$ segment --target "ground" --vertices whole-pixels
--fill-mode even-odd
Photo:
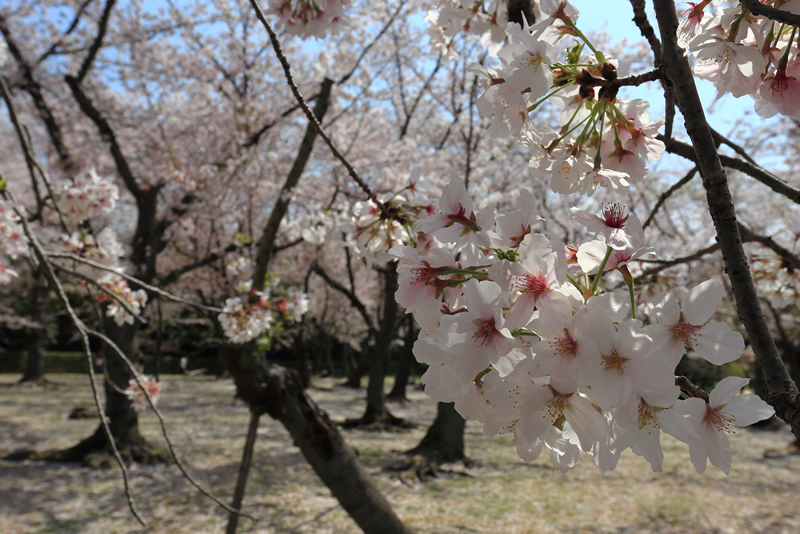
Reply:
[[[783,450],[792,437],[788,431],[740,431],[731,439],[734,452],[733,471],[728,477],[711,466],[705,475],[698,475],[690,465],[687,447],[668,437],[663,440],[666,456],[663,473],[653,473],[648,463],[626,451],[616,472],[602,473],[586,455],[575,469],[564,476],[553,469],[545,457],[527,465],[518,459],[508,436],[485,438],[476,422],[467,422],[466,452],[477,464],[466,469],[457,466],[427,484],[381,469],[397,457],[397,452],[416,446],[434,417],[437,406],[418,390],[409,390],[410,403],[389,405],[395,414],[419,424],[416,429],[395,433],[373,433],[361,430],[344,430],[346,440],[358,449],[362,461],[403,520],[419,533],[491,532],[531,533],[692,533],[800,533],[800,510],[796,500],[800,484],[800,455],[764,458],[765,450]],[[150,529],[140,529],[127,510],[119,471],[35,462],[15,463],[0,460],[0,533],[212,533],[224,531],[228,514],[197,492],[182,477],[175,466],[132,466],[131,475],[134,498]],[[321,483],[280,426],[266,416],[262,418],[244,508],[259,521],[241,520],[240,533],[334,533],[359,532],[356,526]],[[227,502],[231,499],[248,420],[247,408],[233,400],[233,383],[209,378],[166,376],[160,404],[177,451],[200,482]],[[94,430],[97,420],[67,420],[74,406],[92,407],[88,378],[78,375],[51,375],[50,379],[65,384],[54,392],[15,387],[0,389],[0,457],[18,448],[50,449],[69,446]],[[336,420],[357,417],[363,412],[364,391],[333,387],[331,379],[315,379],[314,400]],[[145,412],[142,417],[142,433],[153,443],[162,443],[156,417]],[[0,385],[18,381],[18,375],[0,375]]]

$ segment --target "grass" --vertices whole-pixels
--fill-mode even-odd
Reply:
[[[382,434],[353,429],[343,432],[399,515],[414,530],[425,533],[479,532],[534,533],[684,533],[733,532],[795,533],[800,531],[800,509],[796,502],[800,456],[763,457],[764,450],[785,448],[791,437],[789,432],[742,431],[731,437],[735,467],[729,477],[710,467],[705,475],[697,475],[691,466],[686,446],[666,436],[664,473],[653,473],[645,461],[626,451],[614,473],[602,473],[587,456],[566,476],[553,469],[545,456],[530,464],[518,460],[509,436],[485,438],[478,423],[468,422],[466,433],[467,453],[477,464],[467,469],[459,466],[424,485],[381,470],[401,452],[417,444],[435,414],[436,406],[419,391],[409,390],[410,403],[389,405],[393,413],[420,425],[409,431]],[[19,464],[0,461],[0,532],[118,533],[147,531],[138,527],[126,508],[120,475],[115,468],[103,470],[37,462]],[[261,424],[244,506],[259,522],[241,521],[240,532],[346,533],[359,531],[305,462],[283,428],[264,415]],[[233,384],[205,377],[166,376],[161,405],[176,449],[200,482],[228,503],[231,499],[248,420],[247,408],[235,401]],[[50,449],[70,446],[94,430],[97,420],[66,420],[72,407],[92,405],[86,376],[53,374],[50,378],[63,384],[58,390],[44,392],[16,386],[0,389],[0,456],[18,448]],[[134,466],[130,473],[134,496],[151,529],[146,532],[199,533],[223,531],[228,517],[223,510],[194,491],[173,466]],[[310,392],[319,405],[338,421],[362,415],[365,392],[333,387],[332,379],[315,380],[323,388]],[[141,414],[141,430],[153,444],[163,444],[155,417],[150,413]],[[19,375],[0,375],[0,383],[14,383]]]

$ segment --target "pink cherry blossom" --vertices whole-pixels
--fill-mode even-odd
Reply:
[[[705,470],[707,459],[726,474],[730,473],[732,452],[730,448],[727,433],[735,433],[737,428],[747,426],[770,417],[774,414],[774,409],[755,394],[737,395],[740,389],[749,383],[749,379],[731,376],[721,380],[710,394],[708,403],[698,397],[676,402],[674,409],[688,419],[696,428],[698,438],[689,440],[691,460],[697,472],[702,474]]]
[[[724,290],[720,282],[713,280],[707,280],[691,290],[679,305],[672,293],[666,293],[653,311],[658,323],[647,326],[647,332],[654,341],[653,349],[659,357],[676,366],[684,353],[684,346],[695,351],[697,355],[716,365],[722,365],[740,358],[740,351],[744,349],[744,342],[742,336],[723,324],[709,322],[724,294]]]

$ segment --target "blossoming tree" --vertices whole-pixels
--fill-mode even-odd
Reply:
[[[254,357],[255,341],[270,329],[278,313],[299,318],[308,303],[300,292],[277,296],[267,284],[267,269],[295,220],[324,230],[315,252],[327,251],[324,236],[335,225],[304,212],[295,200],[348,217],[348,243],[374,265],[387,265],[382,325],[375,335],[384,353],[395,337],[395,302],[411,314],[421,330],[412,351],[428,367],[423,379],[427,394],[482,424],[485,434],[511,433],[520,458],[532,461],[545,451],[557,469],[567,472],[586,452],[601,469],[613,469],[627,448],[662,470],[661,431],[688,444],[690,461],[701,474],[709,462],[728,474],[732,456],[726,433],[778,414],[800,439],[800,396],[777,348],[758,299],[768,300],[779,326],[781,309],[798,304],[797,231],[789,223],[800,202],[800,189],[758,165],[745,148],[709,127],[694,78],[710,80],[719,92],[752,98],[758,116],[798,118],[798,1],[691,2],[681,14],[672,0],[654,0],[657,32],[641,0],[631,0],[632,17],[648,44],[631,52],[591,33],[570,1],[508,2],[502,0],[376,3],[283,1],[212,6],[213,29],[205,28],[177,5],[161,15],[146,14],[135,1],[130,14],[120,13],[109,0],[95,10],[97,24],[81,24],[85,3],[51,46],[32,52],[18,44],[54,27],[22,3],[16,12],[0,10],[0,26],[14,66],[11,88],[27,93],[26,109],[39,123],[52,161],[42,167],[15,116],[11,114],[29,167],[31,187],[4,181],[0,211],[0,282],[22,270],[14,261],[25,255],[48,267],[49,285],[68,303],[54,270],[80,277],[101,288],[109,332],[105,344],[129,356],[145,300],[195,290],[186,273],[211,282],[206,294],[225,307],[205,306],[234,345],[226,361],[253,416],[243,463],[245,476],[259,415],[266,412],[285,423],[306,457],[365,531],[402,531],[406,528],[374,489],[334,427],[309,401],[293,375]],[[728,376],[708,394],[674,372],[687,351],[717,366],[740,358],[746,339],[715,315],[727,291],[731,294],[748,342],[763,372],[768,402],[742,390],[748,380]],[[109,356],[107,406],[112,428],[99,429],[122,444],[136,430],[135,407],[158,393],[159,387]],[[651,202],[654,190],[673,176],[650,172],[669,153],[695,167]],[[664,94],[665,118],[652,118],[649,101],[627,98],[625,88],[658,82]],[[92,221],[118,212],[130,245],[131,278],[117,263],[122,253],[111,224]],[[126,192],[116,209],[116,185],[78,172],[75,154],[118,176]],[[720,253],[726,274],[669,270]],[[413,13],[424,7],[428,40],[422,53],[412,47]],[[291,37],[329,36],[343,46],[337,58]],[[754,190],[791,216],[764,221],[764,205],[749,199]],[[276,66],[252,36],[261,23],[280,62]],[[669,213],[672,198],[684,194],[692,212],[683,222]],[[414,101],[389,87],[411,75],[420,88]],[[76,232],[48,232],[28,222],[47,217]],[[168,22],[180,28],[180,43],[155,39]],[[145,106],[120,99],[110,78],[136,96]],[[698,173],[706,201],[685,193]],[[294,267],[320,265],[299,253],[287,263]],[[241,259],[233,280],[224,257],[236,253]],[[275,151],[259,150],[261,140],[274,134]],[[30,217],[15,196],[41,208]],[[382,377],[375,373],[374,392],[382,402]],[[86,44],[77,55],[67,52],[66,42]],[[352,270],[343,270],[350,279],[350,300],[357,295]],[[382,76],[392,61],[397,70],[393,80]],[[49,179],[55,172],[68,178],[61,187]],[[766,147],[782,154],[789,140]],[[241,507],[242,479],[232,507]],[[396,46],[372,46],[391,36]],[[745,240],[767,248],[745,250]],[[100,56],[115,67],[102,71]],[[3,94],[11,113],[12,90]],[[733,181],[724,168],[743,173]],[[64,73],[68,92],[57,90]],[[313,151],[318,136],[327,146]],[[396,270],[397,290],[388,282]],[[763,131],[742,136],[754,141]]]

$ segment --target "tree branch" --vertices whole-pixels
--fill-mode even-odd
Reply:
[[[267,267],[272,254],[279,227],[283,218],[288,210],[293,191],[301,176],[310,157],[318,131],[313,124],[309,122],[296,157],[279,194],[259,241],[253,275],[253,292],[259,292],[264,289]],[[318,124],[317,120],[322,118],[328,109],[333,80],[325,78],[322,83],[314,111],[314,121]]]
[[[88,73],[101,46],[107,31],[108,22],[111,12],[116,0],[107,0],[102,13],[98,26],[98,32],[96,37],[89,49],[87,54],[75,79],[80,83],[82,82]]]
[[[333,154],[345,167],[351,177],[384,214],[389,215],[388,210],[364,181],[360,177],[352,166],[333,144],[308,106],[296,85],[291,74],[291,68],[284,54],[276,35],[267,20],[257,0],[250,0],[251,5],[268,34],[274,50],[283,68],[286,79],[295,97],[309,120],[328,146]]]
[[[775,21],[794,26],[800,28],[800,16],[792,13],[769,6],[764,5],[757,0],[740,0],[740,3],[749,10],[752,14],[764,16]]]
[[[672,80],[678,102],[684,116],[686,129],[692,141],[698,165],[707,193],[707,201],[740,317],[748,335],[752,348],[762,368],[769,393],[768,400],[780,418],[789,423],[795,436],[800,440],[800,395],[779,354],[759,301],[749,269],[726,176],[700,100],[688,60],[679,47],[676,40],[678,21],[674,0],[654,0],[663,46],[665,73]]]
[[[315,261],[312,265],[311,270],[325,280],[325,282],[335,290],[347,297],[353,307],[359,312],[366,324],[370,332],[375,332],[375,326],[364,304],[359,300],[354,291],[350,291],[338,282],[330,277],[326,271]]]
[[[671,186],[668,190],[661,194],[653,209],[645,222],[642,226],[644,230],[652,221],[660,208],[670,196],[693,179],[697,172],[698,168],[695,167],[680,180]]]
[[[738,170],[750,176],[770,188],[774,191],[786,197],[796,203],[800,204],[800,189],[796,188],[759,166],[740,159],[724,155],[717,153],[718,159],[724,166]],[[697,164],[698,158],[691,144],[675,139],[668,139],[664,136],[660,134],[655,137],[665,143],[667,152],[679,155]]]

